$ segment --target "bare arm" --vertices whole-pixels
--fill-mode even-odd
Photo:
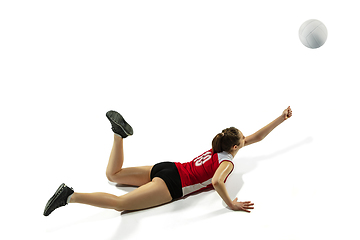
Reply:
[[[214,187],[214,188],[227,205],[231,208],[232,208],[232,201],[229,196],[225,186],[225,180],[229,174],[230,174],[233,169],[233,165],[231,162],[225,161],[221,163],[214,175],[212,179],[212,183]]]
[[[270,123],[253,134],[246,137],[245,138],[245,146],[258,142],[262,140],[275,128],[287,119],[291,117],[292,115],[292,111],[290,107],[290,105],[288,108],[284,110],[281,116],[280,116]]]
[[[237,202],[237,198],[232,201],[229,195],[225,186],[225,181],[226,179],[233,169],[233,165],[231,162],[225,161],[220,164],[220,165],[214,175],[212,181],[212,183],[215,189],[220,196],[229,207],[230,209],[235,210],[239,210],[249,212],[251,212],[247,209],[252,209],[255,207],[250,207],[254,205],[254,204],[249,201],[247,202]]]

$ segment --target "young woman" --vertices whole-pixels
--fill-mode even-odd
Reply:
[[[69,203],[81,203],[103,208],[113,209],[119,211],[144,209],[164,204],[194,192],[213,187],[228,206],[230,209],[250,212],[249,209],[253,209],[254,204],[249,201],[243,202],[238,202],[237,199],[231,200],[226,189],[225,184],[227,178],[234,168],[233,160],[238,151],[243,147],[260,141],[266,137],[271,131],[281,123],[292,116],[292,111],[289,106],[281,115],[269,124],[251,135],[246,137],[237,129],[233,127],[225,129],[220,133],[215,136],[212,142],[212,149],[195,158],[190,162],[185,163],[171,162],[163,162],[150,166],[122,168],[124,160],[123,139],[133,134],[133,129],[124,119],[120,114],[114,111],[110,111],[105,114],[111,123],[114,134],[114,140],[112,149],[107,167],[106,174],[109,181],[120,184],[140,186],[133,191],[121,196],[117,196],[105,193],[78,193],[64,184],[59,187],[47,204],[44,211],[44,215],[48,216],[52,211]]]

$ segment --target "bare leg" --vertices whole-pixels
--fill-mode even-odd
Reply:
[[[106,172],[106,175],[109,181],[127,185],[140,186],[150,182],[150,173],[153,166],[136,167],[126,168],[122,168],[124,160],[123,139],[120,137],[114,134],[114,140],[113,145],[108,164]]]
[[[107,167],[106,174],[108,177],[108,178],[114,175],[121,170],[123,165],[124,159],[123,140],[124,139],[114,134],[114,140],[112,149]]]
[[[70,200],[70,203],[80,203],[94,206],[103,208],[114,209],[118,211],[129,210],[135,210],[144,209],[164,204],[170,202],[172,198],[168,189],[165,183],[162,179],[156,177],[150,182],[142,186],[127,194],[118,197],[114,195],[105,193],[74,193]]]
[[[80,203],[98,207],[102,208],[115,209],[116,209],[117,205],[118,205],[119,197],[116,196],[111,194],[99,192],[95,193],[80,193],[74,192],[70,200],[70,203]]]

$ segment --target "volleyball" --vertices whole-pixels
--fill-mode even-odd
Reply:
[[[299,30],[299,37],[302,44],[309,48],[314,49],[321,47],[326,41],[327,39],[327,35],[328,35],[326,26],[320,21],[315,19],[312,19],[308,20],[302,24]]]

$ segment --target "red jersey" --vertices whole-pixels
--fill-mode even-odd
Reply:
[[[194,159],[190,162],[184,163],[175,162],[177,168],[179,173],[182,185],[183,196],[184,196],[197,191],[208,188],[212,188],[212,178],[220,164],[224,161],[228,161],[232,163],[233,157],[232,155],[224,151],[224,152],[213,154],[213,150],[209,150]]]

